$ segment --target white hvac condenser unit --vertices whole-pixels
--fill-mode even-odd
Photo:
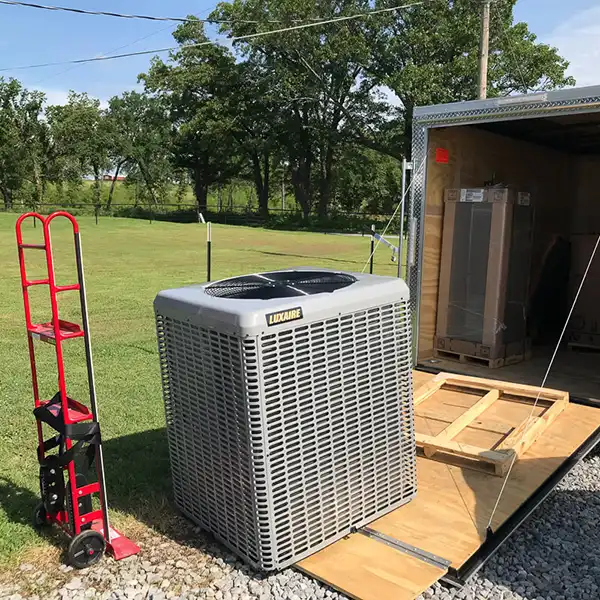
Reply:
[[[410,500],[416,492],[415,446],[412,403],[410,318],[407,285],[395,278],[305,268],[257,274],[160,292],[154,300],[175,500],[179,510],[215,536],[255,568],[272,571],[290,565]]]

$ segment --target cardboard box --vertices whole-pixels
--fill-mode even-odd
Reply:
[[[508,187],[498,188],[446,189],[438,296],[438,306],[436,332],[438,342],[437,349],[472,356],[491,359],[525,355],[526,331],[525,317],[528,294],[533,222],[533,210],[529,194]],[[520,346],[521,350],[505,349],[506,344]],[[446,347],[439,346],[439,340],[445,340]]]

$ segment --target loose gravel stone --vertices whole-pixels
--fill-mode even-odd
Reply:
[[[345,596],[292,569],[270,575],[255,573],[198,528],[181,519],[173,529],[173,538],[149,531],[139,541],[142,554],[117,563],[108,556],[92,568],[78,571],[64,565],[47,573],[28,563],[21,564],[9,583],[0,582],[0,600],[341,600],[345,600]],[[600,520],[600,457],[593,455],[578,465],[539,509],[500,549],[477,575],[462,589],[450,588],[437,583],[420,595],[419,600],[596,600],[600,598],[600,536],[597,531]]]

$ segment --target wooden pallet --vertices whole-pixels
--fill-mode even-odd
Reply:
[[[427,417],[427,413],[419,414],[419,406],[444,388],[482,392],[482,397],[436,435],[417,432],[416,437],[417,446],[426,457],[452,463],[459,462],[467,467],[492,473],[498,476],[504,476],[510,467],[511,463],[522,455],[569,404],[568,392],[557,391],[512,383],[441,373],[418,389],[414,395],[414,405],[417,416]],[[461,443],[454,439],[499,400],[540,407],[543,411],[539,416],[532,415],[516,426],[500,442],[489,448],[485,448]]]
[[[589,344],[573,342],[569,342],[568,347],[570,351],[586,352],[591,353],[596,353],[600,352],[600,346]]]
[[[434,349],[434,356],[437,358],[456,361],[463,363],[468,363],[480,365],[492,369],[499,368],[505,366],[505,358],[498,358],[494,359],[460,353],[447,350]]]
[[[520,354],[502,358],[490,358],[461,353],[447,350],[434,349],[434,356],[441,359],[458,361],[464,364],[468,363],[480,365],[491,369],[495,369],[522,362],[531,358],[531,353]]]

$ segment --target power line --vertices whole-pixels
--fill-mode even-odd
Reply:
[[[320,20],[277,29],[227,38],[221,38],[225,41],[230,42],[242,41],[270,35],[305,29],[323,25],[359,19],[421,5],[430,0],[421,0],[421,1],[394,7],[363,12],[357,14]],[[112,60],[130,57],[161,53],[205,46],[216,43],[212,40],[204,42],[135,52],[73,60],[4,68],[0,68],[0,72],[31,69],[72,64],[79,64]],[[0,3],[8,2],[13,0],[0,0]]]
[[[521,83],[524,89],[524,93],[527,93],[529,89],[526,78],[522,69],[521,63],[519,62],[517,54],[515,53],[510,39],[507,32],[503,28],[500,22],[500,30],[504,38],[504,42],[507,49],[513,62],[514,62],[517,74],[521,79]]]
[[[66,12],[85,15],[113,17],[127,19],[138,19],[154,21],[166,21],[182,23],[194,22],[198,21],[206,23],[217,24],[225,24],[235,22],[231,20],[201,19],[194,19],[179,17],[167,17],[146,15],[134,14],[127,14],[104,11],[97,11],[68,7],[38,4],[16,0],[0,0],[0,4],[54,11]],[[258,24],[260,21],[235,21],[239,23],[254,24]]]
[[[528,429],[543,391],[545,387],[568,326],[580,295],[600,245],[600,236],[598,236],[576,294],[555,347],[538,392],[522,433],[521,441],[525,439]],[[497,498],[486,528],[489,532],[491,528],[493,519],[498,507],[515,463],[519,454],[515,452],[512,457],[510,465]]]
[[[101,53],[102,55],[114,53],[134,45],[149,38],[159,34],[172,28],[174,25],[168,25],[143,36],[116,48],[111,48],[111,49]],[[52,78],[57,77],[78,68],[81,65],[73,65],[68,68],[60,71],[60,72],[51,74],[46,76],[41,79],[35,81],[32,86],[38,85]],[[216,7],[212,7],[195,14],[194,16],[199,17],[199,16],[208,12],[212,12]]]

